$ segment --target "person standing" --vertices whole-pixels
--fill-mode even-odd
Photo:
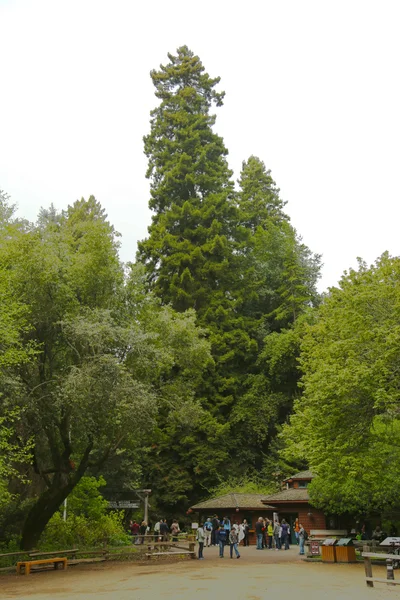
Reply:
[[[226,538],[227,542],[228,542],[231,529],[231,522],[230,520],[226,515],[223,520],[223,526],[226,532]]]
[[[277,551],[281,549],[281,544],[280,535],[281,529],[279,521],[275,521],[274,526],[274,535],[275,547],[276,551]]]
[[[138,544],[144,544],[144,539],[146,534],[147,524],[145,521],[142,521],[142,522],[139,529],[140,538],[138,540]]]
[[[263,532],[264,524],[262,516],[261,518],[260,516],[256,524],[255,528],[257,543],[256,549],[258,550],[262,550],[263,534]]]
[[[262,547],[263,549],[267,549],[268,548],[267,533],[268,521],[269,520],[265,519],[263,521],[263,530]]]
[[[300,529],[299,520],[300,519],[296,518],[295,522],[294,533],[295,531],[296,542],[299,546],[299,533]]]
[[[130,521],[130,528],[132,536],[132,543],[137,543],[137,540],[139,532],[139,524],[138,524],[135,519],[134,521]]]
[[[202,523],[200,523],[198,528],[196,532],[196,539],[199,545],[198,552],[198,559],[204,559],[203,554],[205,535],[204,527]]]
[[[304,555],[305,553],[304,548],[305,550],[305,545],[306,535],[307,535],[302,525],[300,523],[299,526],[299,530],[298,534],[299,544],[299,553],[300,555]]]
[[[212,528],[211,541],[211,545],[214,546],[218,545],[217,536],[217,532],[219,528],[219,520],[217,515],[214,515],[213,519],[212,520]]]
[[[160,535],[162,539],[162,541],[168,541],[169,528],[167,523],[166,519],[164,519],[160,521]]]
[[[154,530],[154,540],[155,542],[159,542],[160,534],[160,525],[161,521],[160,519],[155,523]]]
[[[160,537],[162,542],[168,542],[169,530],[169,528],[167,524],[166,519],[161,519],[160,522]],[[165,550],[169,547],[167,546],[159,546]]]
[[[270,522],[269,520],[267,529],[268,537],[268,548],[271,549],[272,549],[272,544],[274,536],[274,529],[273,525],[271,521]]]
[[[240,554],[238,548],[238,534],[235,528],[233,528],[230,532],[229,536],[230,550],[230,557],[232,560],[233,556],[233,550],[235,551],[236,557],[238,560],[240,558]]]
[[[180,532],[179,524],[177,520],[173,520],[171,527],[172,542],[178,542],[178,535]]]
[[[204,542],[206,547],[209,547],[212,543],[212,535],[213,525],[211,520],[209,516],[204,524],[205,542]]]
[[[250,528],[246,519],[244,519],[243,522],[242,527],[243,525],[244,539],[244,546],[249,546],[249,532]]]
[[[242,523],[240,524],[239,525],[238,542],[239,545],[245,537],[244,528],[243,523]]]
[[[219,557],[222,558],[224,557],[224,551],[225,545],[227,541],[226,531],[224,527],[220,526],[216,534],[216,538],[218,542],[219,548]]]
[[[285,520],[286,519],[282,519],[281,526],[281,545],[284,546],[284,549],[287,550],[289,549],[289,534],[290,530],[288,525]]]

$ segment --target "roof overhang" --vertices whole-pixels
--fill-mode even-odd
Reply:
[[[287,500],[273,500],[274,504],[309,504],[309,500],[294,500],[296,499],[291,500],[285,499]]]

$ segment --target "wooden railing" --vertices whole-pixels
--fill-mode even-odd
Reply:
[[[385,583],[389,585],[396,585],[400,584],[400,580],[396,581],[394,580],[394,576],[393,561],[397,558],[394,554],[390,554],[374,552],[363,552],[362,555],[364,562],[366,581],[367,587],[374,587],[374,582]],[[373,577],[372,568],[372,559],[385,560],[386,567],[387,575],[386,579],[384,578]]]
[[[127,546],[115,547],[106,547],[90,549],[81,549],[76,548],[64,550],[44,551],[37,550],[0,554],[0,562],[10,562],[9,566],[0,567],[0,571],[10,571],[16,569],[16,564],[22,560],[60,556],[68,557],[68,564],[71,565],[83,563],[89,563],[100,562],[119,559],[138,557],[144,558],[145,554],[154,551],[153,553],[162,548],[175,548],[190,553],[194,552],[194,536],[190,535],[178,536],[178,542],[171,542],[171,536],[165,541],[155,541],[155,535],[142,535],[143,543],[137,544],[133,543]]]

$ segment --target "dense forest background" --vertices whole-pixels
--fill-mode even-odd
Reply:
[[[285,204],[271,175],[260,157],[245,157],[237,183],[227,164],[228,150],[213,128],[216,119],[213,110],[223,105],[224,92],[218,91],[219,78],[210,78],[198,57],[185,46],[151,74],[157,100],[144,141],[153,215],[148,237],[139,243],[136,260],[124,266],[118,258],[118,236],[96,198],[81,199],[59,213],[54,207],[42,209],[35,224],[16,218],[15,207],[4,192],[0,198],[0,450],[0,542],[18,541],[23,548],[32,548],[62,527],[60,509],[67,496],[76,525],[85,526],[85,519],[105,519],[106,507],[98,491],[103,487],[125,491],[139,487],[152,489],[152,515],[180,518],[191,504],[219,490],[231,489],[266,489],[274,486],[294,468],[312,467],[318,475],[310,487],[314,503],[331,511],[364,514],[374,510],[393,510],[397,505],[397,453],[400,446],[398,362],[399,356],[399,260],[383,255],[371,269],[360,261],[359,271],[344,275],[339,287],[320,297],[316,288],[321,266],[321,258],[306,246],[285,213]],[[109,515],[103,524],[110,536],[118,534],[117,516]]]

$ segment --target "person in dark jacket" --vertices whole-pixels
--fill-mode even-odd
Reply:
[[[281,545],[285,547],[284,548],[285,550],[289,550],[289,536],[290,530],[289,526],[286,522],[285,519],[282,519],[281,524]]]
[[[227,536],[226,531],[222,525],[221,527],[219,527],[216,533],[216,538],[218,542],[219,548],[219,557],[222,558],[224,557],[224,552],[225,546],[227,542]]]
[[[217,515],[215,515],[212,520],[212,526],[211,541],[211,545],[214,546],[218,545],[218,542],[216,538],[217,533],[219,526],[219,520]]]
[[[162,539],[162,541],[168,541],[169,528],[167,524],[166,519],[162,519],[160,523],[160,535]]]

